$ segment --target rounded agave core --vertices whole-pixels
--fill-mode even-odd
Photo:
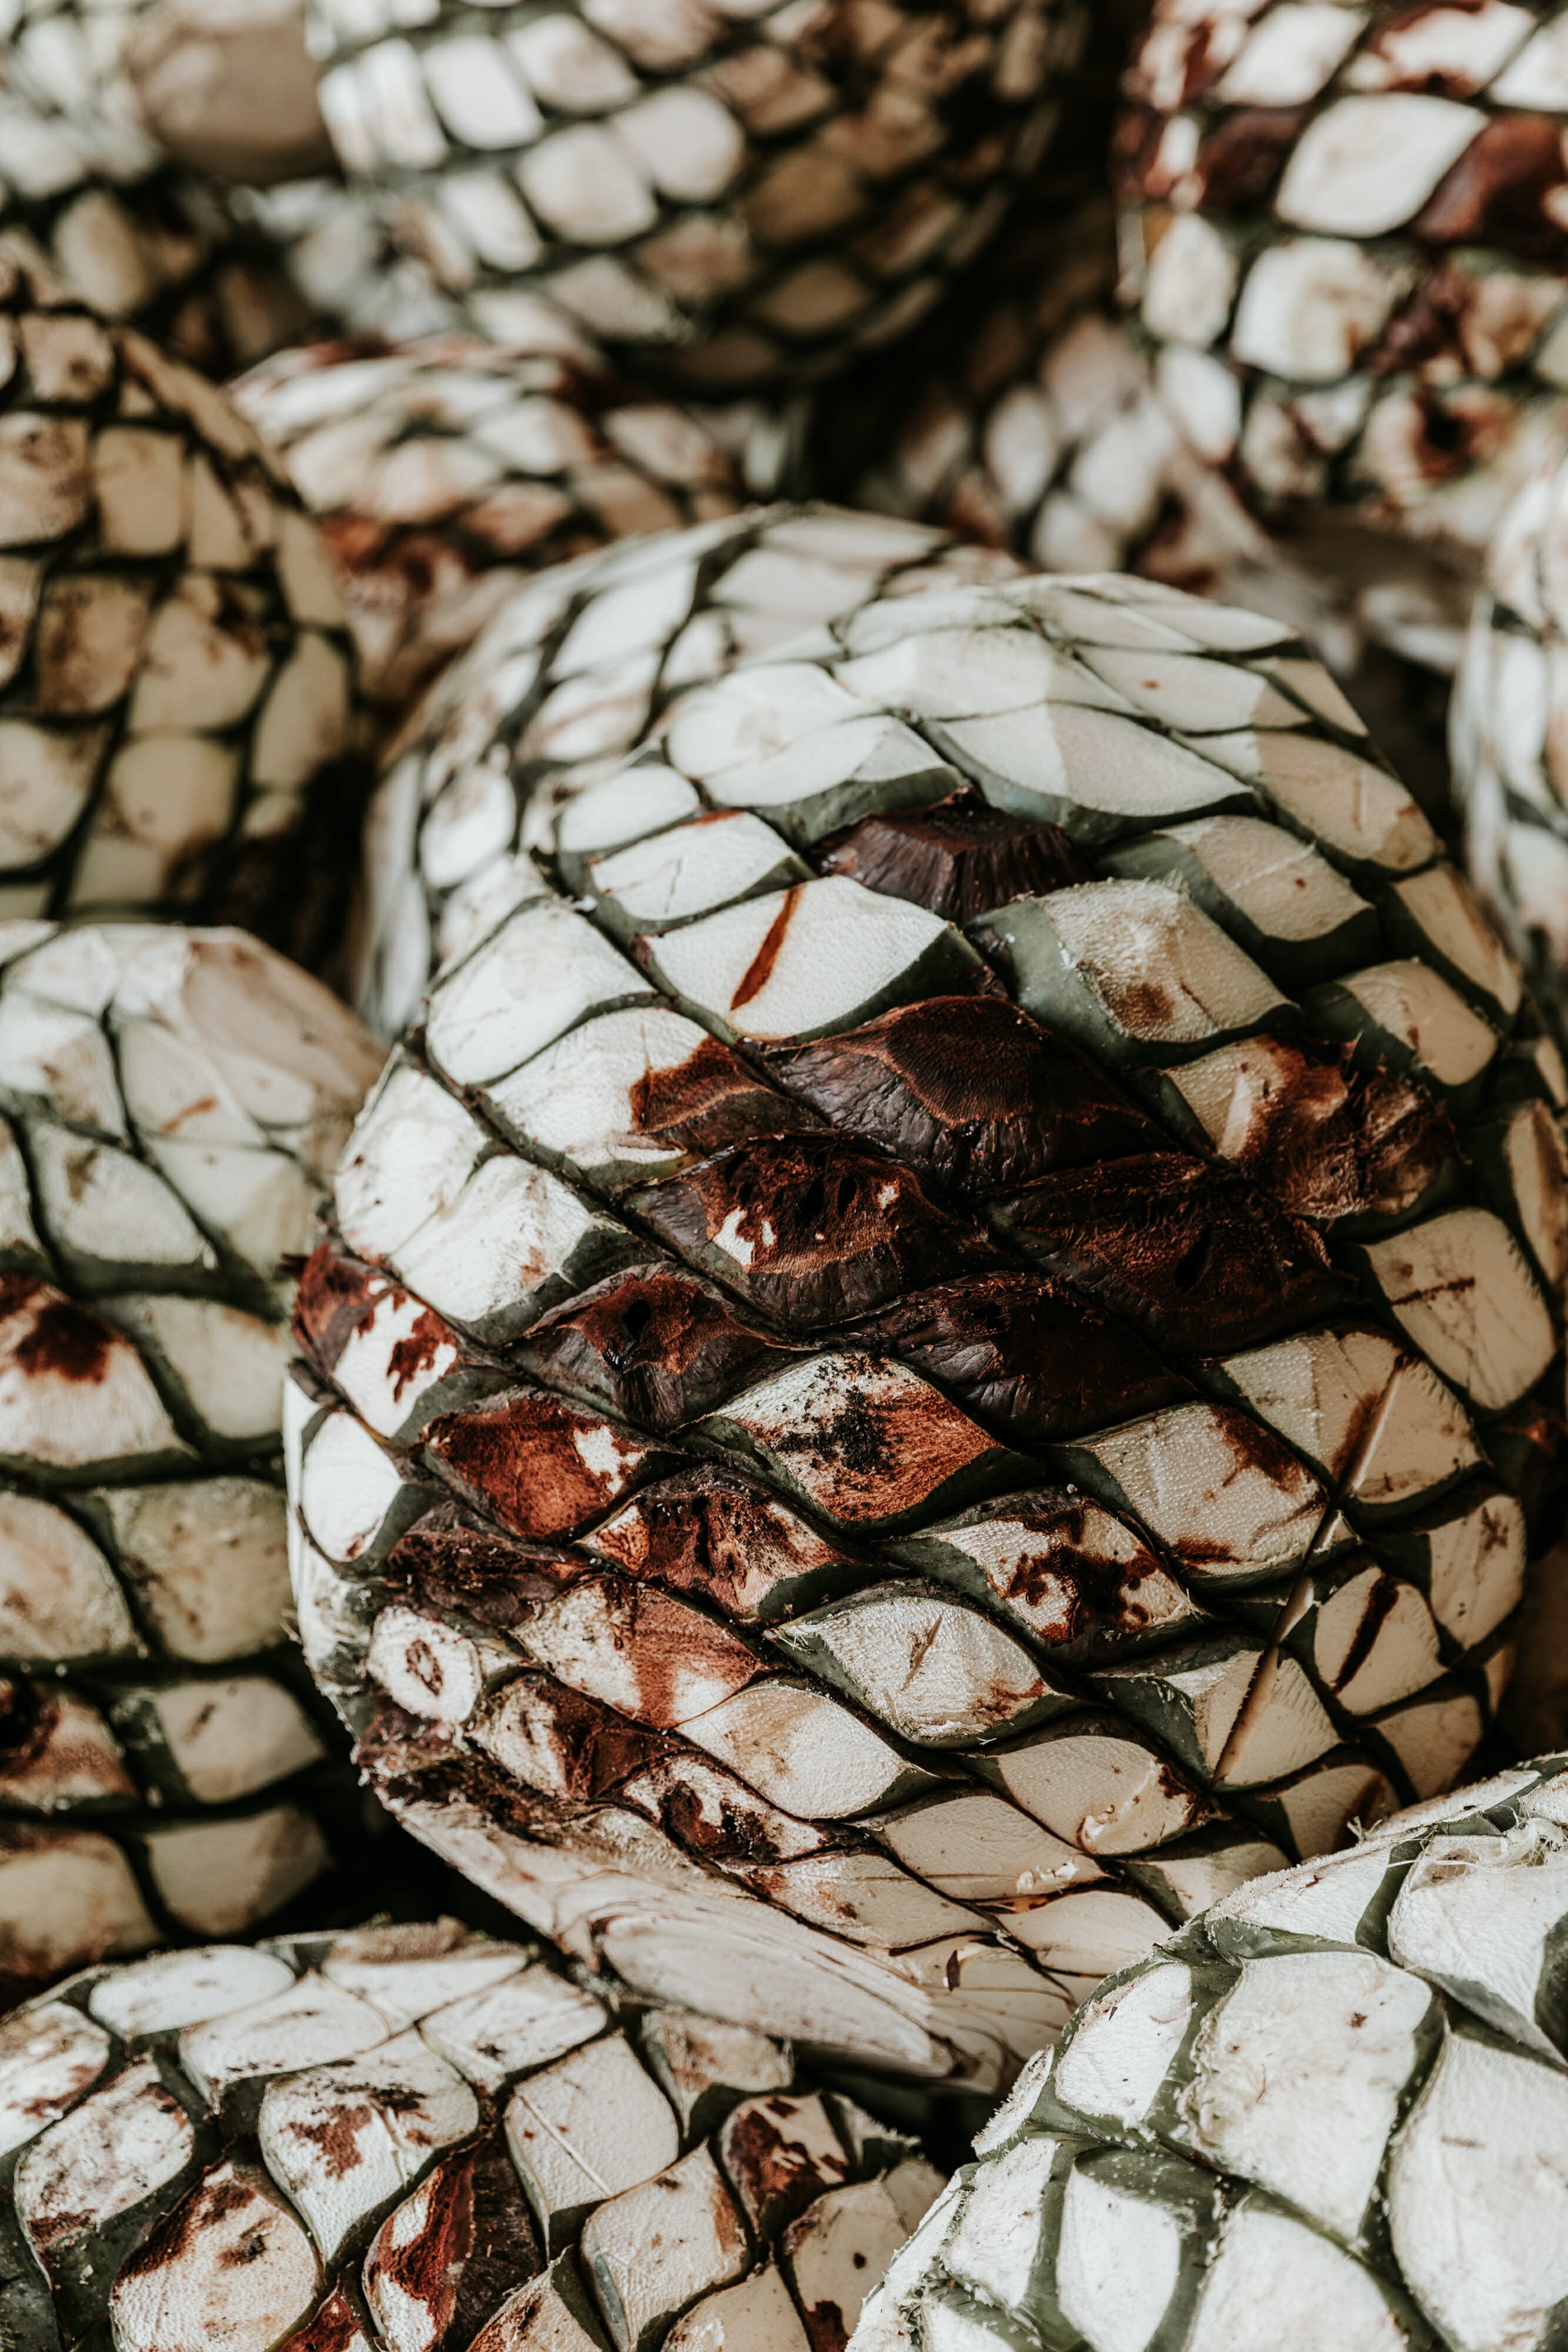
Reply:
[[[612,2352],[661,2343],[667,2352],[841,2352],[865,2294],[943,2184],[914,2143],[841,2095],[798,2078],[789,2051],[763,2036],[670,2008],[632,2008],[583,1990],[534,1946],[488,1939],[446,1921],[218,1946],[88,1972],[0,2022],[0,2141],[6,2159],[0,2321],[8,2343],[53,2352],[111,2338],[117,2352],[180,2352],[217,2345],[246,2352]]]
[[[869,366],[820,395],[813,460],[855,506],[939,523],[992,546],[1009,546],[1046,571],[1127,570],[1288,618],[1341,668],[1354,659],[1354,635],[1315,577],[1270,540],[1238,499],[1222,471],[1189,441],[1157,393],[1149,362],[1127,337],[1115,306],[1116,257],[1113,207],[1099,196],[1065,212],[1057,190],[1019,205],[1000,236],[947,307],[921,331],[916,350]]]
[[[344,172],[397,198],[399,233],[496,342],[510,341],[519,302],[542,290],[645,377],[655,369],[688,385],[720,393],[828,370],[862,350],[882,347],[925,312],[997,226],[1050,134],[1061,72],[1075,60],[1084,24],[1072,0],[893,0],[873,8],[820,0],[728,0],[701,10],[682,0],[585,0],[544,11],[526,0],[487,8],[482,20],[450,0],[413,16],[375,1],[321,0],[308,11],[324,68],[319,100]]]
[[[240,932],[130,925],[66,930],[14,920],[0,930],[0,1983],[12,1996],[68,1968],[172,1937],[244,1932],[272,1916],[363,1840],[350,1776],[328,1763],[340,1744],[291,1646],[278,1421],[292,1285],[280,1265],[308,1244],[314,1204],[381,1058],[361,1024],[322,987]]]
[[[825,507],[759,508],[557,567],[517,593],[437,682],[391,747],[367,824],[364,900],[353,994],[369,1023],[392,1040],[417,1015],[434,966],[463,956],[538,879],[528,852],[549,845],[550,824],[563,801],[601,780],[690,691],[813,625],[841,619],[864,604],[941,584],[1013,576],[1018,567],[1006,554],[956,542],[936,530]]]
[[[1308,551],[1353,586],[1372,633],[1452,666],[1480,555],[1507,500],[1561,424],[1568,376],[1568,271],[1563,259],[1568,35],[1556,0],[1479,10],[1381,0],[1367,8],[1304,10],[1291,0],[1227,0],[1197,16],[1177,0],[1161,0],[1128,75],[1113,171],[1127,216],[1124,249],[1138,331],[1155,357],[1159,388],[1195,443],[1268,512],[1300,522]]]
[[[303,1277],[297,1326],[311,1362],[293,1402],[298,1606],[309,1658],[356,1723],[371,1780],[416,1832],[516,1908],[635,1986],[913,2072],[991,2083],[1063,2026],[1080,1992],[1241,1878],[1337,1843],[1348,1824],[1450,1784],[1480,1738],[1504,1675],[1532,1523],[1558,1475],[1561,1289],[1567,1250],[1559,1055],[1536,1031],[1514,966],[1330,679],[1276,624],[1133,580],[1093,574],[876,602],[689,698],[658,744],[560,809],[531,887],[438,982],[361,1120],[336,1181],[336,1234]]]
[[[1464,815],[1466,860],[1474,884],[1529,971],[1541,998],[1561,1016],[1568,1003],[1568,465],[1558,458],[1543,467],[1515,499],[1490,550],[1451,708],[1453,786]]]
[[[197,172],[257,184],[298,177],[329,162],[331,156],[315,95],[316,72],[308,53],[302,13],[287,0],[227,0],[223,7],[191,7],[182,0],[18,0],[8,15],[6,76],[25,100],[67,125],[105,178],[123,181],[172,159]]]
[[[340,563],[367,691],[395,709],[474,635],[529,571],[632,534],[661,530],[732,512],[742,498],[734,467],[716,439],[681,408],[612,380],[580,337],[558,317],[539,320],[527,345],[500,351],[475,336],[433,337],[392,352],[351,343],[317,343],[279,354],[232,387],[236,404],[281,459]]]
[[[31,103],[8,88],[0,91],[0,229],[16,250],[51,267],[99,312],[134,322],[179,357],[220,379],[299,335],[308,324],[311,310],[268,242],[232,220],[211,189],[174,167],[121,173],[110,171],[78,121]]]
[[[1568,2026],[1562,1956],[1568,1916],[1568,1773],[1555,1756],[1396,1817],[1351,1851],[1239,1889],[1155,1958],[1116,1979],[1080,2011],[1059,2050],[1033,2063],[976,2142],[977,2155],[896,2258],[852,2337],[854,2352],[1017,2352],[1020,2346],[1070,2344],[1097,2352],[1155,2344],[1183,2352],[1543,2352],[1558,2340],[1568,2284]]]
[[[240,920],[309,961],[336,937],[354,828],[359,767],[353,669],[336,578],[315,528],[224,392],[131,331],[105,323],[77,296],[11,253],[0,253],[0,329],[10,368],[0,392],[0,909],[9,915],[144,914]]]

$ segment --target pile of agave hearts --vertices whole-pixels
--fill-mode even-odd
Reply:
[[[0,66],[0,2339],[50,2352],[1549,2352],[1568,2311],[1562,1759],[1513,1760],[1559,1732],[1568,1201],[1563,685],[1568,21],[1552,7],[1077,6],[1054,0],[524,0],[484,11],[21,0]],[[1440,730],[1456,666],[1452,799]]]

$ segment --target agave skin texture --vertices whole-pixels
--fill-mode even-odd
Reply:
[[[1159,2346],[1161,2352],[1257,2352],[1285,2340],[1307,2352],[1533,2352],[1556,2341],[1564,2292],[1563,2156],[1568,2142],[1562,1923],[1568,1911],[1568,1772],[1555,1755],[1394,1816],[1351,1850],[1250,1884],[1185,1929],[1161,1954],[1111,1980],[1079,2011],[1058,2050],[1033,2062],[976,2141],[977,2155],[892,2265],[852,2339],[856,2352],[936,2352],[936,2347]]]
[[[1564,747],[1563,640],[1568,629],[1568,590],[1560,552],[1568,509],[1568,470],[1555,458],[1543,465],[1518,495],[1490,549],[1450,709],[1450,744],[1455,793],[1464,815],[1466,863],[1476,887],[1531,975],[1540,999],[1562,1017],[1568,949],[1568,756]]]
[[[465,953],[530,868],[517,854],[543,846],[559,803],[601,779],[654,728],[677,698],[814,625],[841,617],[862,604],[939,584],[1011,576],[1018,567],[1004,552],[964,544],[937,530],[827,508],[774,505],[558,565],[517,592],[438,679],[389,746],[367,824],[364,884],[351,991],[365,1019],[390,1042],[415,1017],[435,966]]]
[[[315,526],[224,392],[131,329],[110,323],[47,272],[8,253],[0,256],[0,314],[12,362],[0,394],[0,513],[5,710],[0,731],[6,815],[0,835],[0,885],[7,915],[237,920],[309,963],[336,941],[363,774],[355,668],[336,579]]]
[[[677,2010],[615,2004],[578,1982],[534,1945],[494,1939],[447,1920],[218,1945],[86,1972],[0,2021],[5,2266],[0,2309],[6,2342],[46,2352],[112,2339],[118,2352],[695,2352],[717,2341],[737,2352],[841,2352],[866,2293],[943,2184],[914,2143],[841,2095],[798,2078],[790,2053],[775,2042]]]
[[[677,0],[586,0],[555,11],[504,6],[477,22],[449,7],[407,25],[386,10],[321,5],[308,13],[323,67],[319,100],[345,176],[395,200],[399,236],[484,334],[508,342],[522,307],[542,293],[607,345],[629,374],[719,395],[820,377],[862,351],[883,348],[927,310],[997,227],[1051,135],[1061,77],[1079,54],[1084,18],[1067,0],[1002,0],[999,5],[735,5],[696,10]]]
[[[164,1941],[254,1931],[340,1864],[346,1900],[368,1841],[340,1737],[292,1646],[278,1409],[295,1266],[308,1243],[314,1202],[380,1062],[374,1042],[329,991],[240,931],[132,924],[72,929],[14,919],[0,927],[0,1977],[12,1999],[72,1967]]]
[[[1564,1201],[1561,1065],[1499,940],[1330,678],[1279,624],[1122,577],[967,585],[866,604],[683,698],[653,744],[556,810],[541,847],[394,1053],[337,1174],[333,1234],[302,1278],[290,1445],[296,1600],[308,1657],[352,1723],[371,1781],[415,1833],[535,1924],[623,1981],[904,2073],[988,2088],[1059,2032],[1088,1985],[1239,1884],[1459,1776],[1506,1681],[1527,1552],[1554,1534]]]
[[[680,407],[614,381],[591,345],[558,315],[541,316],[532,335],[499,351],[475,335],[425,338],[388,352],[371,343],[319,342],[277,355],[232,387],[236,404],[277,453],[340,565],[366,691],[395,716],[532,572],[628,535],[669,530],[735,511],[743,495],[734,465],[716,438]]]
[[[1507,15],[1380,3],[1352,14],[1227,4],[1189,21],[1177,0],[1160,0],[1128,72],[1113,163],[1134,331],[1151,354],[1162,395],[1197,448],[1226,471],[1257,511],[1300,532],[1300,551],[1354,599],[1370,633],[1451,669],[1484,548],[1511,497],[1562,427],[1568,353],[1563,337],[1563,128],[1568,117],[1568,37],[1561,7],[1537,0]]]

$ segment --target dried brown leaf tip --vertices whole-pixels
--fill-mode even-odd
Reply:
[[[1456,1776],[1492,1720],[1509,1671],[1527,1555],[1551,1539],[1562,1466],[1563,1074],[1514,967],[1413,803],[1285,624],[1120,577],[1091,574],[888,592],[680,697],[653,745],[539,809],[527,895],[497,903],[444,969],[354,1133],[302,1317],[318,1375],[292,1398],[296,1581],[307,1654],[358,1728],[370,1779],[414,1832],[622,1983],[906,2072],[989,2086],[1057,2034],[1092,1981],[1164,1941],[1218,1893]],[[947,909],[954,856],[999,895],[960,928]],[[689,1120],[650,1120],[653,1099],[699,1105]]]

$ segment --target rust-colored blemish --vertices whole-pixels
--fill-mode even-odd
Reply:
[[[78,1384],[99,1385],[107,1376],[111,1357],[120,1341],[117,1332],[92,1312],[39,1280],[16,1274],[0,1276],[0,1321],[28,1318],[12,1339],[8,1350],[12,1363],[24,1373],[51,1377]]]
[[[780,906],[732,998],[731,1010],[739,1011],[761,992],[769,981],[780,952],[803,886],[796,883],[786,889]]]

